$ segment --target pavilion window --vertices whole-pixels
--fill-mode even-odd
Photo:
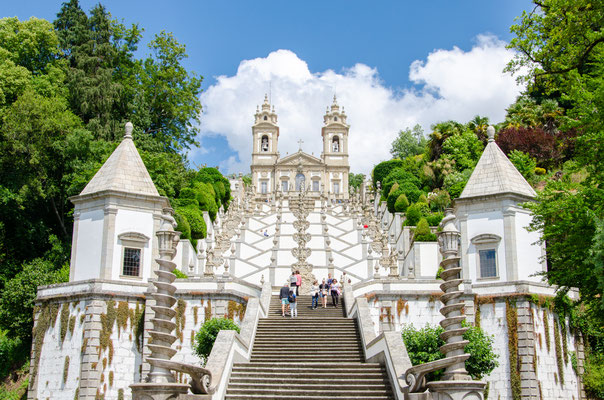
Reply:
[[[140,276],[141,259],[141,255],[142,249],[136,248],[125,247],[123,255],[123,266],[122,275],[127,276]]]
[[[487,249],[485,250],[479,250],[480,276],[482,278],[488,278],[497,277],[496,249]]]

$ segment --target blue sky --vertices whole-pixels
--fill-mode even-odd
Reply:
[[[380,103],[384,109],[400,107],[411,108],[401,99],[410,94],[415,94],[412,104],[441,101],[451,91],[451,102],[463,87],[446,89],[447,83],[434,80],[465,61],[475,49],[487,49],[475,55],[479,61],[494,54],[502,55],[503,46],[512,38],[509,29],[515,17],[531,7],[530,1],[508,0],[503,2],[487,1],[383,1],[370,3],[365,1],[213,1],[103,1],[111,14],[128,24],[137,23],[145,29],[144,43],[161,30],[172,31],[179,41],[186,44],[189,56],[186,66],[204,77],[202,101],[208,114],[202,116],[202,147],[189,154],[196,164],[220,165],[224,172],[246,171],[247,155],[251,150],[251,142],[247,143],[255,104],[260,103],[270,81],[273,88],[273,101],[278,113],[283,113],[281,120],[283,146],[282,154],[291,149],[299,136],[311,143],[320,128],[321,116],[315,109],[312,114],[302,115],[300,110],[314,107],[305,103],[300,90],[316,84],[321,113],[329,103],[330,92],[337,91],[343,105],[350,104],[351,139],[375,135],[389,139],[405,126],[384,126],[372,132],[371,114],[351,113],[354,109],[364,109],[363,102],[376,101],[368,92],[365,99],[357,99],[361,89],[354,82],[367,83],[378,91],[374,95],[384,92],[391,101]],[[39,1],[4,2],[1,16],[15,16],[25,20],[31,16],[53,20],[60,7],[61,1]],[[420,110],[399,120],[398,124],[419,123],[427,130],[434,121],[422,113],[438,118],[453,119],[467,117],[464,113],[442,106],[439,113],[432,109]],[[499,118],[512,95],[508,94],[505,100],[489,109],[476,109],[480,113]],[[383,149],[371,158],[372,163],[386,157],[390,141],[384,140],[380,145]],[[245,74],[240,67],[244,60],[257,60],[247,65],[258,73]],[[98,2],[85,0],[80,5],[87,11]],[[300,129],[299,120],[313,119],[313,123]],[[350,162],[366,173],[369,164]],[[321,144],[309,145],[308,152],[319,149]],[[416,61],[416,79],[409,78]],[[234,84],[241,92],[228,95]],[[297,68],[301,72],[296,77],[288,72]],[[224,124],[225,120],[234,120],[233,128]],[[481,96],[475,93],[466,93],[463,98]],[[486,101],[478,98],[469,108]],[[388,135],[375,133],[381,129],[388,130]],[[397,119],[384,113],[379,118]],[[301,79],[305,82],[298,86],[291,84]],[[435,66],[444,61],[443,70]],[[235,100],[249,96],[246,101]],[[302,70],[305,64],[309,74]],[[491,42],[486,44],[485,34]],[[285,132],[293,132],[287,138]]]

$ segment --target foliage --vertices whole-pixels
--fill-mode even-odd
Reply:
[[[187,275],[178,269],[175,269],[172,271],[176,278],[181,279],[187,279],[188,277],[188,275]]]
[[[456,170],[461,171],[468,169],[473,169],[481,156],[484,146],[475,133],[469,130],[465,130],[460,133],[456,133],[446,139],[442,145],[442,154],[454,160]]]
[[[240,328],[232,320],[225,318],[212,318],[205,321],[196,335],[194,351],[202,360],[205,363],[211,352],[213,346],[218,334],[222,330],[234,330],[240,333]]]
[[[445,208],[449,207],[451,203],[451,199],[450,195],[448,191],[443,189],[435,189],[434,191],[428,194],[428,197],[430,208],[435,211],[444,211]]]
[[[53,265],[48,261],[41,259],[35,259],[30,262],[23,265],[23,270],[7,283],[3,291],[0,300],[0,327],[5,330],[9,338],[19,338],[26,343],[31,343],[33,321],[32,317],[37,288],[38,286],[58,283],[57,273],[53,271]]]
[[[437,360],[444,357],[439,348],[446,343],[440,338],[440,334],[444,332],[443,328],[439,326],[432,326],[428,324],[423,328],[417,329],[412,325],[407,325],[403,327],[402,332],[403,339],[412,364],[416,365]],[[498,356],[493,350],[493,337],[485,333],[479,327],[470,327],[463,337],[470,342],[465,348],[464,351],[470,354],[470,358],[465,362],[466,368],[473,379],[481,379],[491,373],[498,365],[497,360]],[[437,380],[442,376],[443,370],[440,370],[428,375],[428,380]]]
[[[416,124],[412,129],[408,128],[400,131],[396,139],[392,142],[392,146],[390,152],[394,158],[405,159],[405,158],[425,153],[427,142],[423,130],[420,125]]]
[[[441,212],[433,212],[426,216],[426,219],[430,227],[431,226],[438,226],[444,217],[444,214]]]
[[[362,185],[365,179],[365,175],[361,173],[357,174],[351,173],[349,173],[349,186],[352,188],[359,189]]]
[[[401,193],[397,198],[394,206],[395,212],[400,212],[405,213],[409,205],[409,202],[407,198],[404,193]]]
[[[582,380],[586,393],[593,398],[600,399],[604,398],[604,354],[590,354],[585,361],[585,372],[582,378]]]
[[[411,183],[418,189],[421,185],[420,179],[413,174],[402,168],[396,168],[391,171],[386,177],[382,183],[382,191],[385,193],[389,193],[394,184],[398,183],[399,187],[403,184],[407,182]]]
[[[372,183],[375,190],[377,187],[377,182],[383,182],[387,175],[393,170],[402,166],[403,166],[403,161],[399,159],[394,159],[386,161],[380,163],[375,166],[372,172]]]
[[[536,160],[537,164],[544,167],[549,168],[560,164],[573,149],[572,144],[572,135],[556,134],[549,134],[543,128],[510,127],[500,131],[496,141],[499,146],[509,158],[511,151],[516,150],[526,153]]]
[[[23,344],[20,338],[10,338],[5,331],[0,331],[0,380],[4,380],[7,375],[12,370],[24,359],[29,355],[27,350],[28,346]]]
[[[207,233],[207,228],[200,209],[197,204],[189,204],[191,205],[177,207],[175,211],[183,218],[185,218],[190,226],[191,236],[192,239],[201,239],[206,237]],[[196,203],[196,200],[192,199],[190,200]]]
[[[396,185],[391,188],[396,190],[391,191],[387,198],[387,207],[388,211],[392,213],[396,212],[395,207],[396,202],[399,197],[404,195],[403,191],[400,189],[396,189]]]
[[[412,182],[408,181],[409,182],[404,182],[400,185],[400,189],[399,190],[408,198],[409,202],[417,202],[422,194],[422,191],[415,186]]]
[[[416,226],[419,221],[422,217],[422,214],[420,206],[416,203],[417,204],[412,204],[407,208],[406,215],[406,219],[404,223],[405,225],[410,226]]]
[[[523,176],[527,180],[532,179],[535,174],[536,160],[528,154],[518,150],[512,150],[508,155],[509,159],[516,168]]]
[[[437,239],[436,235],[431,232],[426,218],[421,218],[417,224],[414,233],[414,241],[421,242],[425,242],[436,241]]]
[[[461,194],[466,185],[467,181],[461,181],[463,182],[458,182],[452,185],[448,190],[452,199],[458,198]]]

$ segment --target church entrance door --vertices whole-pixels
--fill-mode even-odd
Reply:
[[[303,173],[298,173],[296,176],[295,181],[296,187],[296,191],[301,191],[304,189],[305,185],[305,177]]]

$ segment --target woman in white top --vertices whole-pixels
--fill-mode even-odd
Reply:
[[[336,307],[338,306],[339,298],[341,292],[340,291],[340,287],[341,287],[337,280],[338,279],[333,279],[332,283],[330,288],[333,306]]]

